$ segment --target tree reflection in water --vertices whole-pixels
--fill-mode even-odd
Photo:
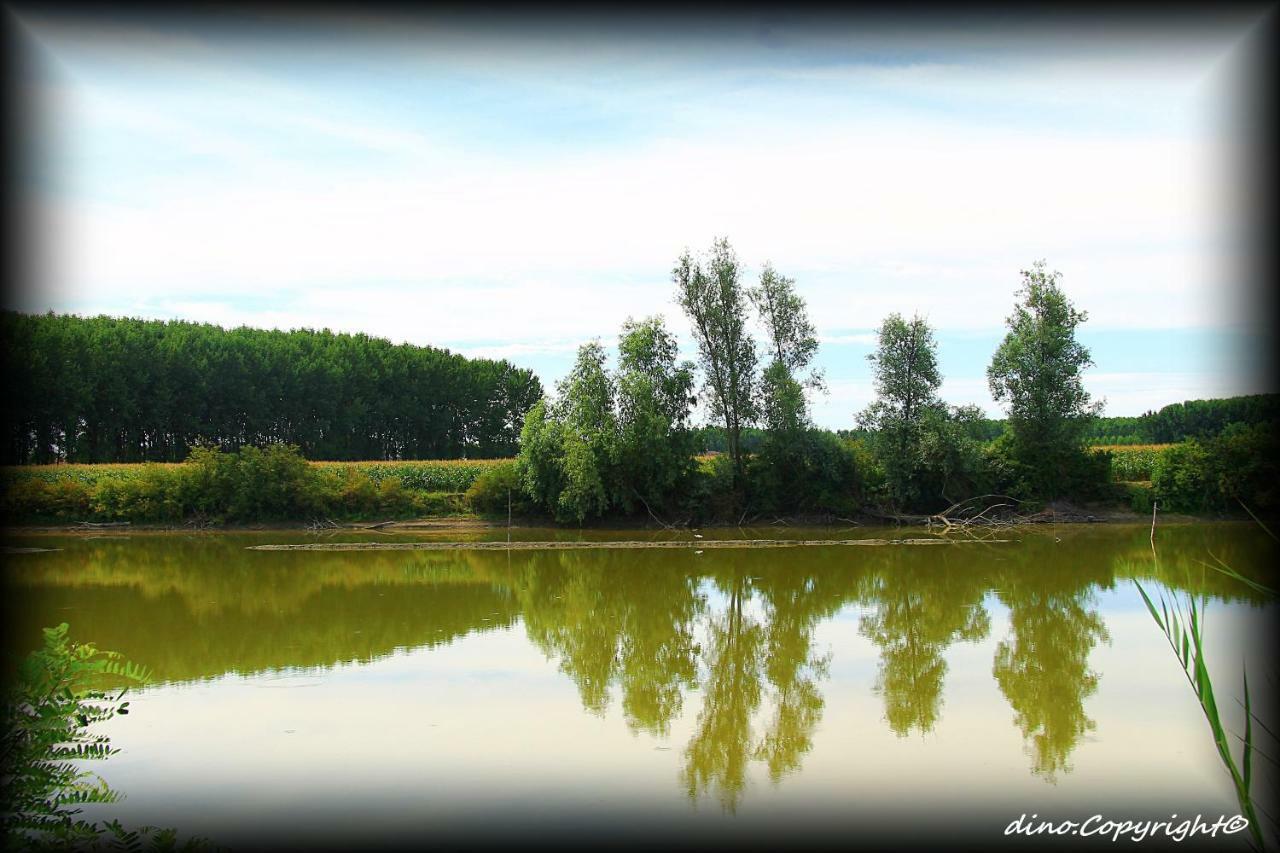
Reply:
[[[1082,737],[1096,726],[1085,712],[1084,700],[1096,691],[1100,676],[1089,668],[1088,657],[1098,641],[1111,642],[1091,591],[1098,584],[1111,585],[1110,571],[1104,577],[1047,565],[1040,571],[1019,571],[1006,575],[997,597],[1008,607],[1011,636],[997,644],[992,674],[1015,712],[1015,721],[1027,742],[1033,772],[1051,781],[1071,769],[1068,759]]]
[[[914,728],[923,734],[931,731],[939,720],[947,664],[942,655],[955,640],[975,642],[985,639],[990,631],[990,618],[982,602],[991,582],[989,576],[949,564],[946,554],[938,554],[933,561],[905,560],[890,552],[881,561],[883,565],[875,574],[865,601],[876,609],[861,620],[860,632],[881,649],[881,660],[875,689],[884,699],[886,720],[896,735],[905,736]]]
[[[604,714],[616,694],[629,729],[668,738],[689,696],[699,703],[679,771],[680,784],[692,799],[713,796],[728,811],[738,808],[754,765],[776,783],[802,766],[824,713],[829,656],[814,645],[817,628],[845,608],[864,607],[857,629],[880,653],[875,683],[889,728],[899,736],[934,731],[943,718],[948,649],[957,641],[993,643],[991,674],[1010,707],[1036,774],[1050,781],[1069,771],[1073,751],[1094,725],[1085,710],[1100,681],[1089,660],[1097,643],[1109,639],[1094,593],[1131,577],[1221,599],[1258,601],[1257,592],[1198,563],[1210,553],[1274,585],[1265,572],[1274,555],[1273,543],[1250,528],[1191,525],[1163,530],[1162,560],[1151,566],[1147,529],[1060,531],[1060,538],[1024,533],[1017,544],[955,548],[823,548],[692,552],[666,550],[251,553],[243,548],[255,535],[55,540],[65,550],[8,566],[5,591],[25,604],[12,612],[10,647],[73,614],[72,630],[152,668],[162,683],[376,660],[402,649],[429,649],[522,622],[525,634],[574,683],[584,709]],[[989,609],[997,601],[1008,609],[1008,636],[992,639]]]

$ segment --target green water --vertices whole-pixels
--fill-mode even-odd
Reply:
[[[1274,587],[1274,542],[1253,525],[1219,524],[1162,527],[1153,560],[1148,528],[1095,525],[1021,531],[1015,541],[948,546],[812,547],[778,550],[680,550],[257,552],[245,546],[264,543],[458,538],[447,533],[315,536],[299,533],[10,536],[7,545],[59,550],[6,555],[7,645],[12,652],[32,648],[42,626],[69,621],[73,637],[123,652],[155,673],[156,683],[135,695],[131,714],[105,726],[121,753],[94,767],[128,799],[85,814],[169,826],[229,843],[332,844],[450,838],[673,835],[683,839],[842,838],[999,840],[1006,825],[1024,812],[1058,820],[1101,813],[1109,819],[1234,814],[1239,810],[1196,699],[1132,583],[1206,596],[1206,643],[1228,729],[1243,733],[1243,713],[1235,701],[1244,663],[1253,686],[1275,682],[1266,642],[1275,607],[1251,588],[1203,566],[1214,557]],[[703,532],[705,536],[828,538],[903,537],[903,530],[769,530]],[[583,538],[641,539],[644,534],[595,532]],[[1247,832],[1212,843],[1243,849]],[[1269,698],[1259,694],[1257,711],[1274,719]],[[1276,769],[1259,763],[1259,786]]]

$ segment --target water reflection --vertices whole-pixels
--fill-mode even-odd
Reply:
[[[627,728],[657,738],[669,738],[682,717],[692,726],[680,749],[679,783],[691,799],[712,798],[730,813],[739,807],[754,766],[775,783],[802,767],[823,718],[832,660],[851,649],[823,646],[814,637],[832,618],[852,618],[877,655],[874,684],[888,728],[900,737],[934,732],[946,714],[948,651],[955,643],[991,644],[991,674],[1027,747],[1032,773],[1052,782],[1071,770],[1071,756],[1094,724],[1088,708],[1102,677],[1091,665],[1091,654],[1110,638],[1098,599],[1120,579],[1136,577],[1209,597],[1260,604],[1261,594],[1201,565],[1208,552],[1267,582],[1272,547],[1266,537],[1245,526],[1190,526],[1162,531],[1160,564],[1152,564],[1146,529],[1132,528],[1029,534],[1018,544],[940,548],[820,548],[777,551],[522,551],[310,553],[244,551],[246,543],[283,540],[277,535],[42,539],[19,543],[61,547],[62,552],[9,557],[6,594],[23,605],[10,613],[8,648],[28,648],[42,626],[69,620],[74,635],[123,652],[169,683],[379,659],[399,649],[431,648],[501,628],[520,630],[573,683],[585,712],[602,715],[618,702]]]
[[[695,687],[697,651],[693,637],[696,620],[704,610],[704,598],[698,591],[698,577],[666,561],[651,558],[638,568],[624,551],[523,553],[520,560],[508,560],[509,556],[478,552],[468,555],[479,573],[493,577],[497,583],[513,592],[530,639],[548,656],[558,659],[560,669],[576,683],[585,710],[602,714],[608,706],[610,685],[620,684],[626,721],[635,729],[661,735],[667,734],[672,719],[681,712],[684,691]]]
[[[957,640],[974,642],[986,638],[990,631],[990,617],[982,602],[992,580],[986,572],[970,571],[948,559],[952,554],[942,553],[931,563],[889,559],[883,570],[876,573],[863,601],[876,609],[862,619],[861,632],[881,650],[881,660],[875,689],[884,699],[886,720],[894,733],[905,737],[913,728],[924,734],[932,730],[939,719],[947,664],[942,655]]]
[[[1085,711],[1085,699],[1097,691],[1099,675],[1089,667],[1089,656],[1097,642],[1111,642],[1091,590],[1111,584],[1110,571],[1070,572],[1048,565],[1041,571],[1008,573],[997,597],[1009,610],[1010,636],[997,645],[992,673],[1015,714],[1015,721],[1027,743],[1033,771],[1052,782],[1060,772],[1070,771],[1068,759],[1081,738],[1096,727]]]

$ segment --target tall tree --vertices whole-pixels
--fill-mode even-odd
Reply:
[[[859,415],[859,424],[872,431],[872,442],[884,466],[891,497],[899,503],[911,503],[919,498],[917,470],[921,444],[929,418],[944,409],[937,392],[941,382],[933,333],[926,321],[917,315],[908,322],[894,312],[887,317],[880,328],[878,350],[867,357],[874,365],[876,400]]]
[[[744,456],[741,444],[742,429],[756,417],[755,396],[757,353],[747,328],[747,299],[741,283],[741,265],[726,238],[714,240],[706,259],[695,259],[687,249],[678,260],[672,273],[677,289],[677,301],[691,320],[712,408],[724,423],[729,454],[733,463],[735,490],[741,487],[744,470]]]
[[[1082,371],[1093,364],[1088,350],[1075,339],[1076,327],[1087,320],[1087,312],[1077,311],[1059,287],[1060,273],[1048,271],[1044,261],[1037,261],[1030,270],[1021,271],[1022,281],[1013,313],[1006,320],[1009,331],[995,353],[987,372],[991,393],[997,401],[1006,403],[1014,458],[1026,469],[1031,489],[1045,497],[1060,497],[1071,485],[1074,474],[1085,454],[1084,439],[1090,420],[1100,414],[1102,402],[1092,402],[1082,383]]]
[[[748,289],[748,297],[760,316],[769,336],[771,353],[775,361],[782,363],[791,375],[797,375],[811,364],[818,348],[815,328],[808,318],[805,300],[795,292],[794,280],[777,273],[767,261],[762,270],[759,286]],[[822,378],[816,374],[809,377],[806,384],[820,384]]]
[[[692,361],[678,361],[678,344],[659,316],[637,322],[628,318],[620,335],[617,379],[619,500],[624,509],[631,510],[637,498],[651,510],[661,509],[672,502],[693,471],[694,437],[689,427],[694,379]]]
[[[821,372],[813,371],[801,381],[799,374],[810,366],[817,352],[818,344],[814,327],[808,318],[805,302],[795,291],[794,280],[779,274],[766,262],[758,286],[748,290],[748,297],[756,309],[767,331],[772,359],[762,376],[761,389],[761,413],[774,451],[795,452],[802,434],[809,426],[807,408],[803,393],[804,387],[820,388],[822,384]]]
[[[604,514],[610,507],[615,464],[618,427],[615,412],[615,384],[605,367],[606,353],[600,341],[592,341],[580,346],[574,367],[558,387],[560,398],[557,403],[558,414],[564,423],[564,488],[558,499],[557,517],[563,520],[574,519],[581,523],[587,516]]]

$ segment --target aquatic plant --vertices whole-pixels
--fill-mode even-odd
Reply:
[[[1237,762],[1231,750],[1227,731],[1223,723],[1213,683],[1205,659],[1203,636],[1204,617],[1207,600],[1202,596],[1199,601],[1190,592],[1182,599],[1176,592],[1167,589],[1159,594],[1159,608],[1136,578],[1134,582],[1151,616],[1164,634],[1197,698],[1210,728],[1219,757],[1230,775],[1241,812],[1249,820],[1249,827],[1258,849],[1263,849],[1264,843],[1253,794],[1252,773],[1255,749],[1253,727],[1255,720],[1265,727],[1252,710],[1247,669],[1242,665],[1242,701],[1245,719],[1245,729],[1242,741],[1241,760]],[[1230,576],[1258,591],[1274,596],[1274,591],[1238,573],[1225,563],[1215,559],[1216,564],[1202,563],[1206,567]],[[1153,509],[1151,536],[1152,559],[1157,568],[1159,560],[1155,545],[1156,516]]]

